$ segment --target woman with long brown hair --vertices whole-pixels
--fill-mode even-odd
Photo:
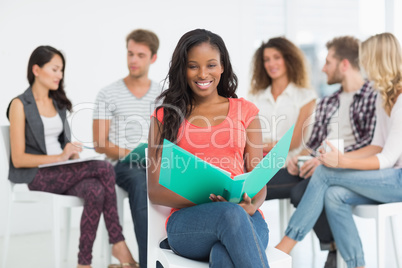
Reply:
[[[103,213],[109,236],[109,242],[113,244],[112,253],[123,265],[118,267],[138,267],[131,254],[124,240],[118,218],[116,203],[115,184],[115,174],[112,165],[105,161],[92,161],[37,168],[41,165],[61,162],[79,157],[78,153],[82,150],[80,144],[71,142],[71,135],[68,123],[66,119],[67,111],[71,111],[72,105],[64,92],[64,81],[65,59],[61,52],[51,46],[40,46],[32,52],[28,65],[28,75],[29,88],[22,94],[12,100],[7,111],[7,115],[10,121],[10,133],[11,155],[9,179],[15,183],[27,183],[30,190],[77,196],[84,199],[84,209],[81,217],[78,262],[78,268],[89,268],[92,260],[92,249],[100,217]]]
[[[309,78],[306,61],[302,51],[294,44],[289,40],[283,37],[275,37],[262,44],[256,51],[253,58],[251,88],[247,99],[254,103],[260,110],[259,118],[260,116],[264,146],[263,148],[264,154],[268,153],[276,143],[286,132],[293,125],[295,125],[288,158],[289,159],[300,153],[303,147],[303,140],[307,140],[308,130],[305,123],[314,110],[317,96],[314,90],[310,88]],[[282,168],[270,181],[267,185],[268,191],[267,200],[275,199],[290,198],[291,189],[301,181],[300,177],[289,174],[286,168]]]

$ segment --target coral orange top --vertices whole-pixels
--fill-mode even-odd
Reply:
[[[223,122],[215,126],[199,127],[194,125],[185,119],[178,131],[177,140],[177,145],[207,162],[227,171],[231,173],[232,178],[240,174],[244,174],[244,162],[243,157],[247,139],[246,134],[246,129],[258,114],[259,110],[254,104],[242,98],[238,99],[233,98],[229,98],[229,110],[227,115]],[[151,115],[163,124],[163,108],[161,108],[156,115],[156,109]],[[170,215],[179,209],[173,208]],[[197,117],[198,121],[201,118]]]

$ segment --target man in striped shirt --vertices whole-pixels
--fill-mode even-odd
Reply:
[[[159,44],[158,37],[153,32],[137,28],[126,37],[127,55],[127,61],[129,73],[125,78],[121,79],[102,89],[97,95],[96,106],[93,116],[93,135],[95,148],[98,153],[104,153],[111,162],[115,164],[116,182],[119,186],[128,192],[130,205],[139,252],[139,261],[142,268],[147,268],[147,198],[146,175],[145,167],[140,163],[134,162],[126,163],[118,161],[127,155],[142,142],[147,142],[150,122],[150,116],[155,106],[155,99],[161,92],[160,84],[148,79],[148,72],[151,65],[156,61]]]
[[[341,83],[341,88],[329,96],[323,98],[318,104],[315,111],[315,120],[311,135],[301,154],[314,154],[325,139],[344,139],[344,152],[356,150],[370,144],[373,137],[376,122],[375,111],[375,105],[377,93],[373,88],[373,84],[363,79],[360,71],[358,55],[359,41],[351,36],[344,36],[335,38],[327,43],[328,54],[326,58],[326,62],[322,70],[327,74],[327,84],[332,84]],[[289,174],[292,175],[296,184],[292,188],[290,192],[291,202],[297,207],[307,187],[309,180],[315,169],[320,163],[317,158],[306,161],[299,170],[296,156],[289,161],[287,168]],[[329,252],[325,268],[336,268],[336,248],[328,222],[326,218],[325,211],[323,211],[316,223],[314,229],[320,241],[322,250],[329,250]]]

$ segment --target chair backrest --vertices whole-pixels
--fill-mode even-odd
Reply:
[[[0,165],[2,174],[0,174],[0,178],[4,176],[4,179],[9,183],[5,183],[7,184],[7,188],[6,195],[8,199],[12,197],[12,192],[14,191],[15,183],[11,182],[8,178],[10,156],[11,152],[10,145],[10,137],[9,126],[7,125],[2,125],[4,126],[0,126],[0,130],[1,142],[4,146],[0,146],[0,159],[1,163]]]
[[[0,126],[1,144],[2,142],[4,146],[0,146],[0,157],[2,174],[4,174],[5,179],[8,181],[11,188],[10,189],[12,192],[14,185],[15,184],[8,180],[8,176],[10,156],[11,153],[10,148],[10,139],[9,126],[7,125],[5,126]]]
[[[166,237],[166,233],[165,224],[167,218],[170,213],[171,208],[164,206],[156,205],[151,202],[147,194],[148,214],[148,266],[153,268],[157,260],[158,253],[159,247],[160,242]],[[148,165],[147,163],[146,173],[147,183],[148,187]],[[148,164],[148,149],[145,150],[145,154]]]
[[[4,157],[4,161],[6,170],[7,172],[9,168],[10,148],[10,141],[9,126],[1,126],[1,139],[4,146],[3,145],[1,151],[0,149],[0,154],[3,159]]]
[[[150,244],[159,248],[159,244],[166,236],[165,222],[170,213],[171,209],[170,207],[152,204],[148,197],[148,230],[151,230],[148,233],[148,245]]]

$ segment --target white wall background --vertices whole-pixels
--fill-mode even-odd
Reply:
[[[170,0],[151,0],[145,1],[123,0],[108,1],[94,0],[71,1],[63,0],[0,0],[0,125],[9,124],[4,113],[11,99],[24,91],[28,86],[26,78],[26,68],[30,54],[38,45],[51,45],[63,51],[67,61],[65,75],[66,93],[73,103],[75,111],[72,121],[72,131],[76,140],[90,143],[92,139],[92,116],[91,107],[97,93],[100,89],[127,74],[126,62],[125,37],[134,28],[143,28],[153,30],[160,37],[160,48],[157,61],[151,68],[150,77],[159,82],[165,78],[172,52],[179,38],[186,32],[195,28],[203,28],[208,29],[222,36],[228,48],[234,68],[239,78],[238,96],[246,96],[249,82],[249,69],[252,55],[262,41],[278,35],[285,35],[298,45],[313,44],[317,47],[318,62],[313,68],[320,70],[326,54],[324,43],[335,36],[350,34],[363,39],[368,36],[388,29],[385,22],[385,2],[394,4],[391,13],[399,15],[402,8],[401,0],[278,0],[254,0],[250,1],[234,0],[206,0],[202,1]],[[48,222],[50,214],[45,208],[19,206],[14,209],[12,232],[17,233],[25,233],[50,229]],[[6,180],[3,175],[0,180],[0,237],[4,231],[4,217]],[[394,32],[401,40],[402,32],[402,18],[395,16],[393,27]],[[315,74],[324,78],[323,74]],[[91,155],[91,151],[83,154]]]
[[[253,40],[253,21],[247,18],[251,17],[251,6],[246,6],[240,1],[225,0],[216,5],[215,1],[208,0],[201,3],[190,4],[186,1],[105,1],[54,1],[40,0],[36,1],[24,0],[20,1],[0,0],[0,86],[1,90],[0,105],[0,125],[9,124],[4,113],[11,99],[24,91],[28,86],[26,75],[27,61],[32,51],[39,45],[51,45],[63,51],[66,57],[65,81],[67,94],[73,103],[75,112],[72,118],[72,131],[75,139],[85,142],[92,142],[92,118],[91,105],[100,89],[127,74],[125,40],[126,35],[135,28],[146,28],[154,31],[160,37],[160,48],[157,62],[151,67],[150,78],[161,82],[166,76],[171,55],[176,44],[181,35],[194,28],[206,28],[220,34],[226,42],[241,83],[243,94],[246,90],[247,80],[247,65],[253,49],[253,43],[246,40]],[[19,233],[45,230],[49,228],[47,210],[33,206],[28,210],[24,207],[16,207],[13,222],[13,232]],[[4,202],[6,181],[3,177],[0,182],[0,215],[4,208]],[[4,229],[4,218],[0,216],[0,236]]]

